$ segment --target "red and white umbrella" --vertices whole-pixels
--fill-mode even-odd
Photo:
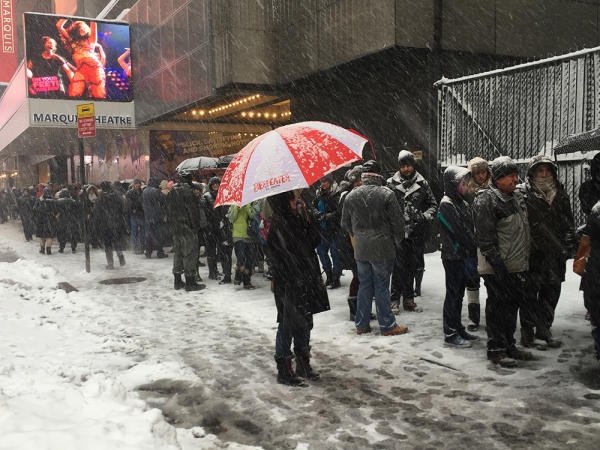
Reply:
[[[214,206],[230,204],[241,206],[262,198],[299,188],[310,186],[325,175],[362,158],[363,148],[368,139],[354,132],[329,123],[312,121],[287,125],[268,132],[256,138],[244,147],[232,160],[223,176]]]

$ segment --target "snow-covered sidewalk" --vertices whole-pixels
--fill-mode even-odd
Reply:
[[[382,338],[374,321],[372,334],[357,336],[352,322],[348,321],[347,292],[350,274],[342,278],[342,289],[330,291],[331,311],[316,316],[312,338],[314,365],[323,379],[307,388],[291,388],[276,384],[274,358],[275,308],[267,280],[257,273],[252,280],[259,287],[253,292],[207,280],[207,289],[196,293],[172,290],[171,259],[160,260],[126,252],[127,265],[106,272],[104,252],[92,249],[92,273],[84,271],[83,245],[77,254],[40,255],[37,242],[25,243],[19,222],[0,225],[0,259],[16,262],[0,262],[0,449],[15,449],[265,449],[464,448],[597,448],[600,431],[600,366],[592,355],[592,343],[576,275],[568,272],[553,331],[564,343],[562,350],[535,351],[536,361],[520,363],[516,370],[499,369],[486,362],[484,338],[471,349],[445,349],[441,329],[445,276],[438,253],[427,255],[422,297],[417,300],[424,313],[402,313],[397,320],[411,329],[408,335]],[[99,281],[120,277],[145,277],[145,282],[107,286]],[[69,282],[80,291],[68,293],[56,287],[59,282]]]

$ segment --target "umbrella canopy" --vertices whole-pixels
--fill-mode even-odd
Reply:
[[[206,157],[196,157],[187,159],[183,161],[177,166],[176,171],[180,172],[183,170],[188,170],[192,171],[199,170],[201,171],[206,170],[210,170],[219,168],[218,164],[219,158],[210,157]]]
[[[223,176],[214,206],[229,204],[241,206],[258,199],[299,188],[308,187],[325,175],[362,158],[362,150],[368,139],[356,133],[332,124],[321,122],[300,122],[275,129],[255,138],[234,157]]]
[[[556,155],[561,154],[577,152],[579,151],[583,153],[595,150],[600,150],[600,128],[587,131],[571,135],[561,141],[553,148]]]

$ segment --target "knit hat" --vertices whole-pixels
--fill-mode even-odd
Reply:
[[[415,158],[413,154],[407,150],[401,150],[398,156],[398,166],[409,165],[413,167],[414,168],[416,163],[415,162]]]
[[[142,183],[141,179],[137,178],[136,177],[133,181],[134,186],[136,184],[142,184]]]
[[[102,181],[100,184],[100,189],[104,190],[102,191],[107,191],[112,189],[112,186],[110,182],[108,181]]]
[[[320,178],[319,182],[327,182],[332,183],[334,180],[333,174],[329,173]]]
[[[374,160],[369,160],[364,163],[362,167],[362,173],[371,173],[380,174],[382,173],[382,169],[381,165],[378,161]]]
[[[493,160],[491,163],[492,179],[496,181],[506,176],[513,174],[518,174],[519,170],[517,165],[510,157],[506,156],[502,156]]]
[[[483,170],[489,172],[490,168],[488,162],[484,159],[480,157],[475,157],[468,162],[468,168],[471,172],[472,173],[478,172]]]

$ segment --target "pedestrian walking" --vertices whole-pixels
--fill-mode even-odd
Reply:
[[[133,187],[126,192],[126,210],[130,220],[130,231],[131,247],[135,254],[141,254],[144,252],[145,240],[145,225],[142,192],[142,184],[141,179],[137,178],[133,180]]]
[[[166,197],[161,191],[159,187],[159,179],[155,177],[151,177],[148,181],[148,185],[144,190],[142,195],[146,235],[146,244],[145,252],[146,258],[150,258],[155,249],[157,258],[166,258],[169,256],[164,252],[163,245],[164,225],[166,220],[165,201]]]
[[[114,265],[113,250],[116,251],[120,266],[124,266],[126,262],[123,252],[123,248],[122,241],[128,227],[125,218],[125,205],[120,195],[112,189],[111,183],[107,181],[103,181],[100,185],[102,191],[96,200],[91,220],[97,230],[102,238],[102,242],[104,247],[107,261],[106,270],[114,270]]]
[[[33,218],[33,211],[35,200],[31,195],[30,190],[26,187],[23,191],[23,195],[19,197],[18,201],[19,207],[19,213],[21,220],[26,241],[28,242],[33,239],[33,234],[35,231],[35,224]]]

